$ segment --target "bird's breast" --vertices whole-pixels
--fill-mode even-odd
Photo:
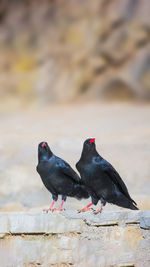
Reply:
[[[81,177],[84,181],[88,182],[88,180],[91,180],[94,174],[94,172],[90,165],[85,165],[84,168],[81,169],[80,173]]]

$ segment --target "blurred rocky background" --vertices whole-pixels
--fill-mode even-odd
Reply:
[[[20,104],[60,102],[74,100],[80,97],[86,97],[90,99],[110,99],[114,98],[121,99],[150,99],[150,0],[111,0],[107,1],[103,0],[42,0],[25,0],[21,1],[17,0],[0,0],[0,97],[4,102],[9,99],[11,103],[18,105]]]
[[[18,210],[39,207],[49,203],[51,196],[44,188],[35,169],[37,162],[37,146],[40,141],[44,140],[48,142],[55,153],[68,161],[74,167],[80,155],[83,141],[88,137],[96,137],[96,142],[100,153],[116,167],[127,184],[132,196],[138,203],[140,208],[150,208],[150,107],[149,103],[150,97],[150,0],[144,0],[49,0],[0,0],[0,150],[0,210]],[[74,200],[69,200],[72,204],[80,207],[84,204]]]

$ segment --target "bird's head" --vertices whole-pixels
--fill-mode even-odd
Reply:
[[[42,159],[47,159],[51,157],[52,155],[52,153],[49,147],[47,142],[41,142],[38,146],[38,150],[39,160]]]
[[[86,140],[85,141],[83,145],[83,149],[87,151],[94,151],[96,147],[95,144],[95,138],[89,138]]]

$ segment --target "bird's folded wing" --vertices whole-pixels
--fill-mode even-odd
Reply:
[[[134,200],[132,200],[128,192],[127,188],[125,184],[118,173],[113,167],[111,164],[107,165],[109,164],[104,165],[106,164],[103,165],[103,170],[110,178],[118,187],[123,194],[128,198],[134,202],[136,204]]]
[[[60,167],[62,172],[66,175],[73,179],[75,182],[80,183],[81,180],[77,173],[73,170],[69,164],[65,162],[62,163]]]

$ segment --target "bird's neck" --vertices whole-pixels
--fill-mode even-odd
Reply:
[[[81,160],[84,161],[88,162],[89,161],[90,162],[91,161],[93,157],[99,156],[98,151],[97,153],[96,149],[92,151],[88,151],[84,149],[83,150],[81,156]]]
[[[48,153],[39,153],[38,156],[38,160],[39,162],[46,161],[47,161],[52,157],[53,153],[50,151],[46,152]]]

